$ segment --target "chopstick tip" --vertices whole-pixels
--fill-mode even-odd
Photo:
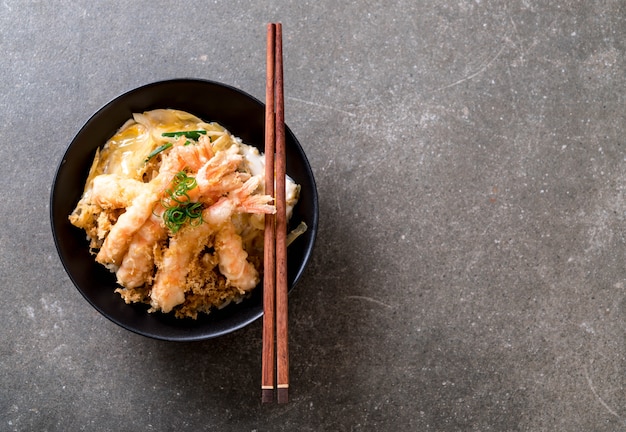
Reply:
[[[262,389],[262,403],[269,403],[273,402],[274,394],[274,393],[273,389]]]
[[[288,389],[289,388],[286,387],[282,388],[278,388],[277,393],[277,399],[278,403],[288,403]]]

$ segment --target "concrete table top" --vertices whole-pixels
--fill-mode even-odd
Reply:
[[[4,182],[0,194],[0,319],[0,430],[13,431],[582,431],[626,431],[626,236],[626,9],[622,1],[366,1],[341,5],[332,1],[77,1],[5,0],[0,3],[0,170]],[[226,337],[195,343],[169,343],[145,338],[118,327],[92,309],[70,282],[57,255],[50,228],[49,199],[54,174],[67,145],[91,115],[110,100],[135,87],[163,79],[189,77],[221,81],[264,99],[265,24],[274,20],[284,24],[286,120],[305,150],[315,173],[320,199],[320,225],[313,260],[290,298],[290,404],[260,404],[261,320]]]

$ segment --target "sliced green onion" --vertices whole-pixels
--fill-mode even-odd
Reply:
[[[163,151],[169,148],[174,144],[171,143],[166,143],[156,148],[146,156],[145,162],[147,162],[152,158]]]
[[[162,133],[163,138],[164,137],[169,137],[178,138],[182,136],[186,137],[186,138],[194,140],[198,140],[201,134],[202,135],[206,135],[207,132],[204,130],[194,130],[192,131],[186,131],[168,132]]]
[[[187,175],[184,171],[180,171],[173,177],[171,188],[166,189],[167,197],[161,199],[161,204],[165,210],[162,216],[166,226],[172,233],[176,233],[188,220],[192,226],[196,226],[202,223],[202,203],[192,202],[188,192],[197,186],[196,179]]]
[[[188,217],[192,219],[200,218],[202,215],[202,204],[197,202],[192,204],[191,203],[185,207],[185,210]]]
[[[175,202],[173,203],[177,203],[168,207],[176,207],[177,204],[182,204],[186,204],[190,201],[190,197],[189,196],[186,192],[176,191],[174,192],[167,188],[166,192],[169,196],[169,200]]]
[[[185,211],[181,210],[182,209],[174,208],[176,209],[171,209],[169,213],[169,216],[172,222],[178,224],[182,224],[185,220],[187,216]]]

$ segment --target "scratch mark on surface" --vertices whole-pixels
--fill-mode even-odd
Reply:
[[[436,89],[435,91],[441,91],[461,84],[474,78],[482,73],[490,67],[499,57],[507,46],[504,43],[500,49],[495,56],[491,58],[488,62],[484,63],[477,71],[457,81],[452,83]]]
[[[621,421],[622,423],[626,423],[620,416],[619,414],[612,409],[608,405],[598,394],[593,384],[588,372],[587,367],[584,367],[583,370],[589,387],[594,395],[605,409],[611,414]]]
[[[351,117],[357,117],[354,113],[337,108],[331,106],[320,104],[314,102],[303,100],[298,98],[290,97],[285,97],[288,99],[296,101],[302,103],[317,107],[331,110],[343,113]]]
[[[354,299],[363,300],[380,305],[381,306],[391,309],[393,309],[393,307],[383,302],[373,298],[365,296],[351,295],[352,296],[348,296],[345,298]]]

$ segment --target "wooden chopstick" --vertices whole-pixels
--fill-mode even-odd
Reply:
[[[286,208],[286,161],[284,115],[284,93],[283,78],[282,25],[277,22],[276,27],[275,61],[276,99],[275,105],[276,115],[275,125],[276,131],[276,159],[275,163],[276,179],[275,193],[276,197],[276,334],[277,376],[277,397],[278,403],[288,403],[289,373],[288,334],[288,299],[287,276],[287,245],[286,241],[287,231]]]
[[[274,397],[275,373],[275,244],[275,215],[265,214],[264,246],[264,270],[263,303],[264,314],[263,318],[262,375],[262,403],[272,402]],[[275,91],[274,85],[275,81],[275,24],[269,24],[267,30],[266,92],[265,131],[265,194],[274,196],[274,163],[275,141],[275,115],[274,111]]]
[[[262,402],[267,403],[273,400],[276,387],[278,404],[288,402],[289,375],[288,328],[287,246],[286,242],[287,230],[285,177],[286,173],[285,131],[284,120],[284,96],[282,50],[282,25],[278,23],[269,23],[267,29],[267,57],[265,155],[266,160],[265,173],[265,194],[275,195],[276,216],[266,215],[265,223],[264,276],[263,300],[264,304],[262,367]]]

